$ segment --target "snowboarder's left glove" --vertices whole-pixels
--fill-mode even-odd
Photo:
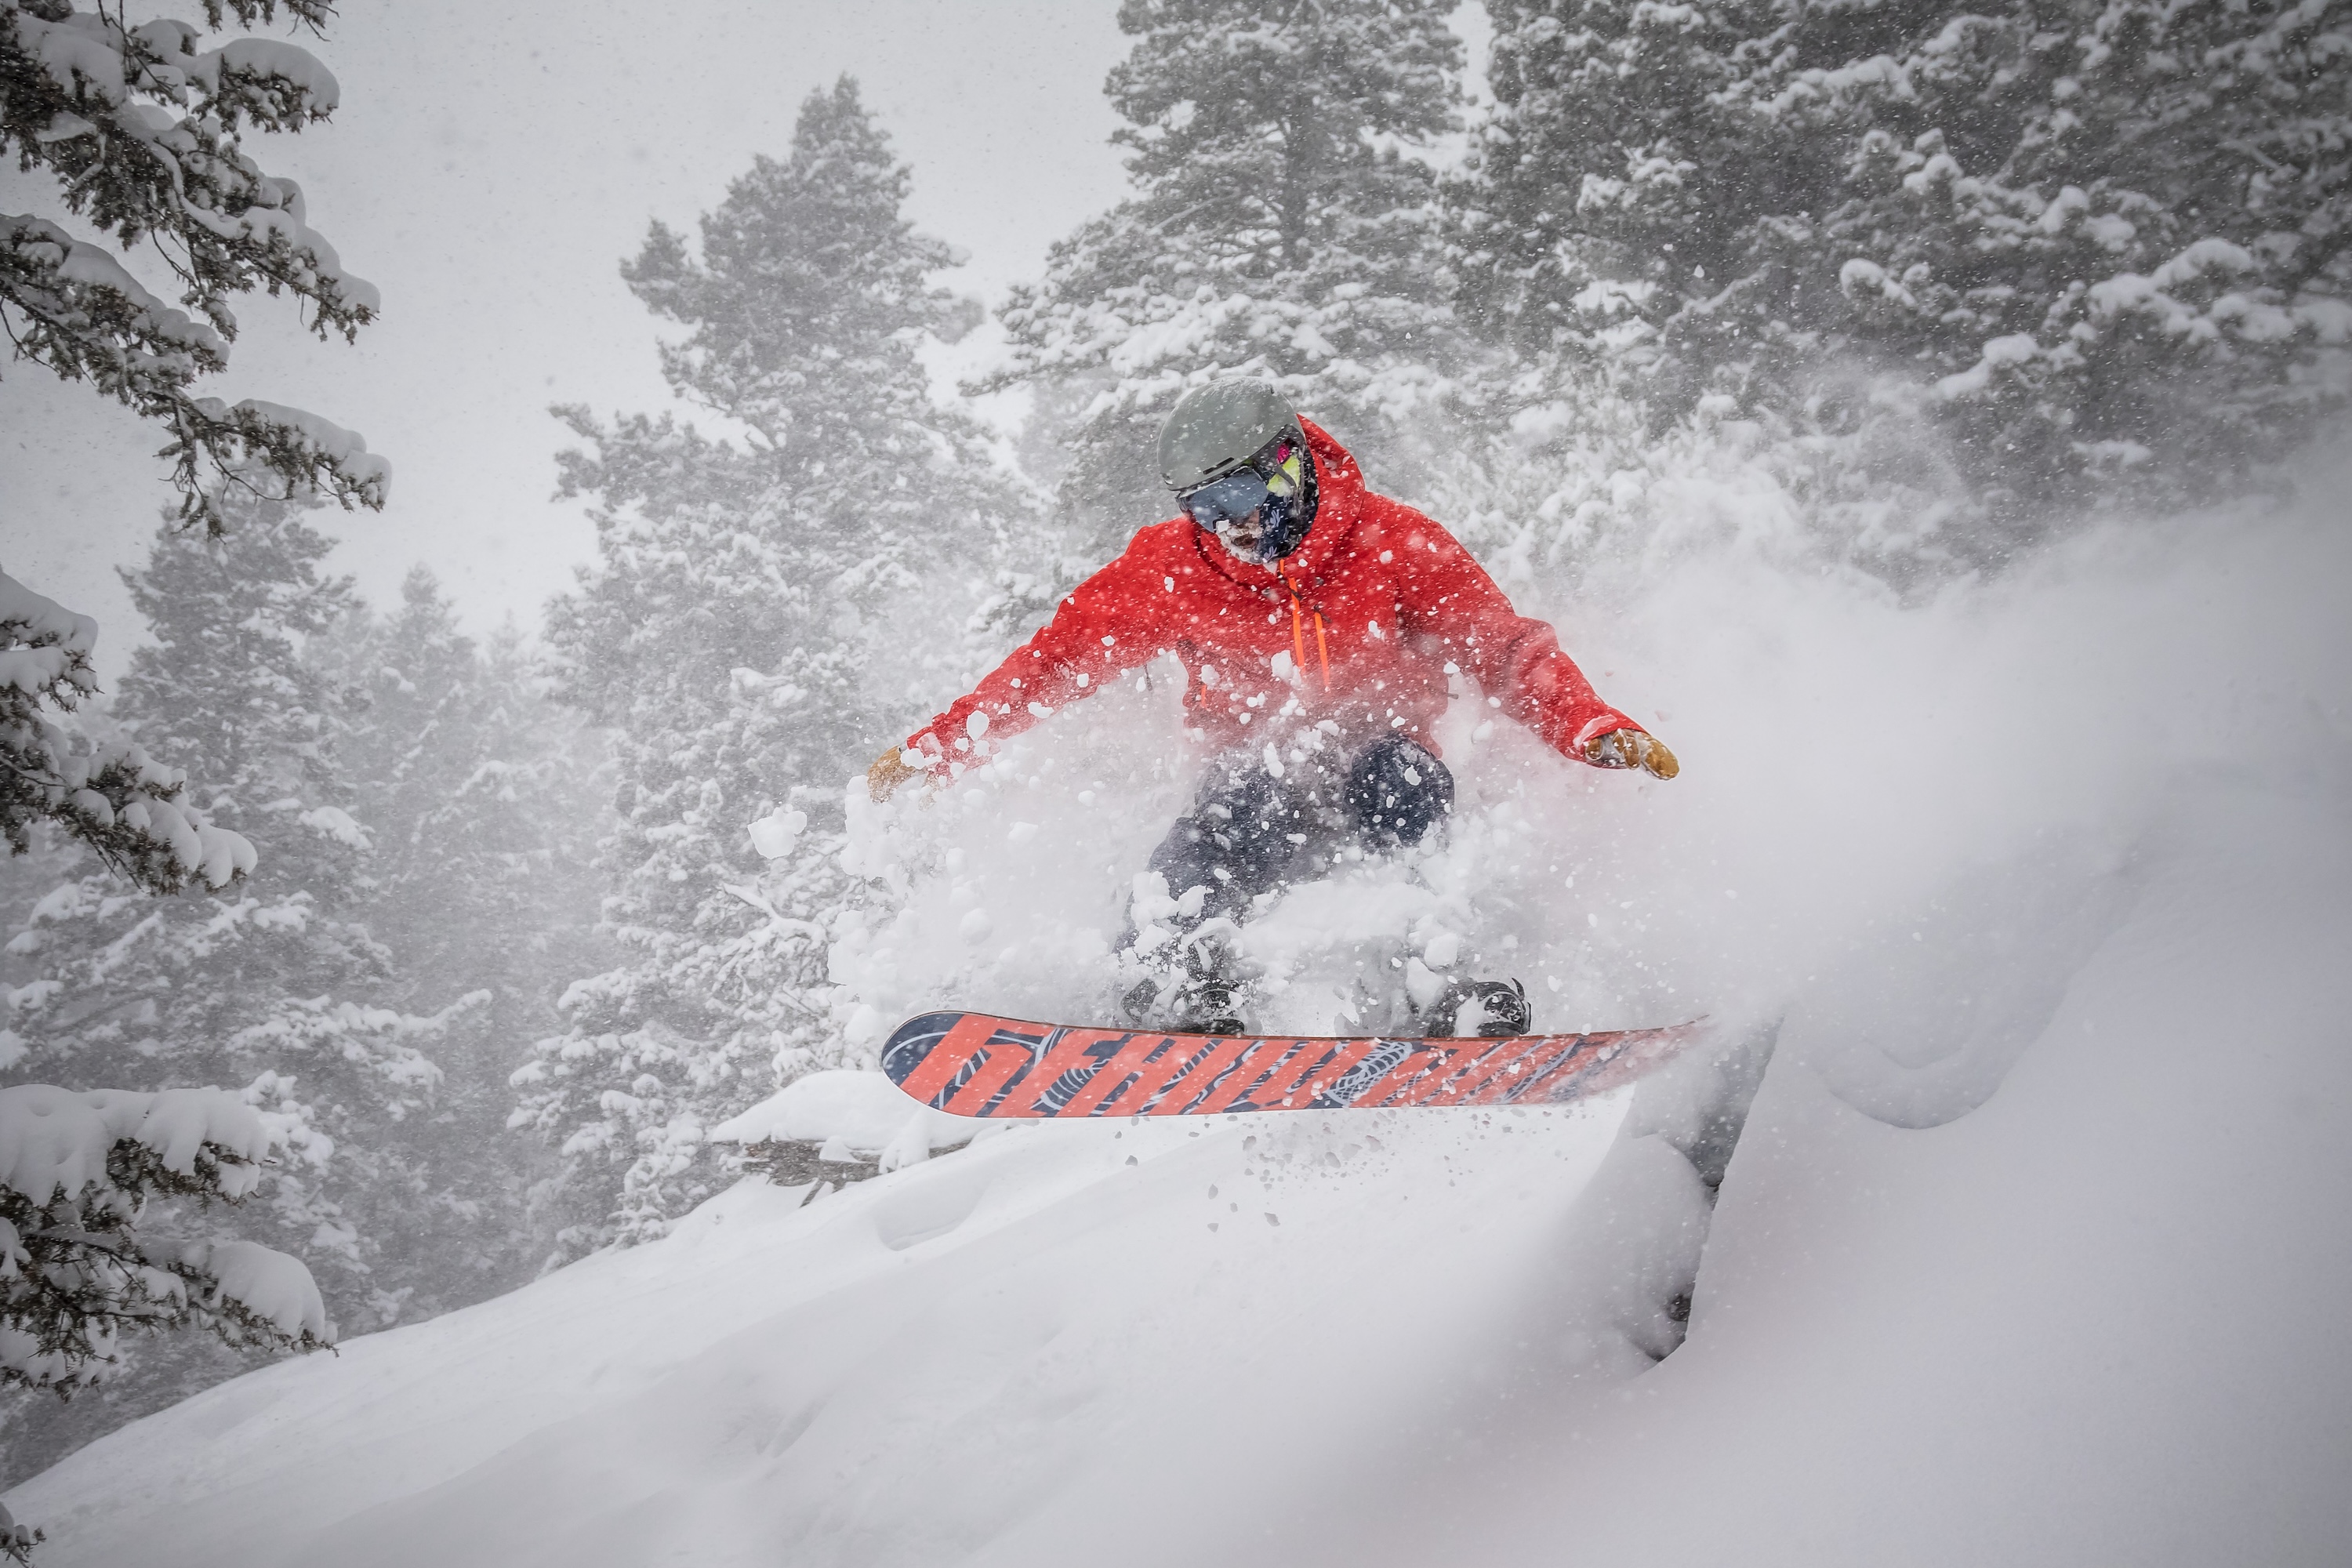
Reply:
[[[1596,766],[1613,768],[1641,767],[1659,779],[1672,779],[1679,773],[1679,763],[1670,749],[1639,728],[1622,728],[1594,739],[1586,748],[1586,760]]]
[[[900,747],[893,744],[870,765],[866,774],[870,796],[877,805],[885,803],[898,787],[908,780],[921,775],[925,770],[908,763]]]

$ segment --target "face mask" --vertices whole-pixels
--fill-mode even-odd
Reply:
[[[1312,521],[1314,500],[1311,466],[1301,439],[1286,431],[1241,467],[1180,497],[1180,504],[1197,525],[1218,534],[1224,548],[1241,559],[1262,564],[1287,556],[1304,538]],[[1254,519],[1260,524],[1255,538],[1244,543],[1234,536]]]

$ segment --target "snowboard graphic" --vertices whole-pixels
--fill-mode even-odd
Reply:
[[[1453,1038],[1231,1037],[1052,1026],[976,1013],[934,1012],[910,1018],[897,1029],[882,1049],[882,1068],[904,1092],[925,1104],[961,1117],[1027,1119],[1143,1115],[1206,1115],[1247,1111],[1568,1103],[1630,1083],[1675,1055],[1706,1032],[1704,1019],[1664,1027],[1586,1034]]]

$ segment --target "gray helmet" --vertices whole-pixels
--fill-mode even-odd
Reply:
[[[1258,379],[1223,381],[1192,390],[1182,397],[1165,421],[1159,437],[1159,461],[1165,484],[1180,495],[1238,468],[1285,430],[1297,428],[1297,415],[1272,384]]]

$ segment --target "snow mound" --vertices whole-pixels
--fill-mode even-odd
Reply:
[[[929,1110],[907,1098],[886,1076],[874,1071],[830,1070],[806,1074],[765,1100],[713,1128],[708,1136],[716,1142],[747,1144],[769,1139],[829,1143],[836,1141],[867,1155],[891,1145],[912,1128],[919,1131],[932,1151],[961,1144],[972,1136],[975,1124]]]

